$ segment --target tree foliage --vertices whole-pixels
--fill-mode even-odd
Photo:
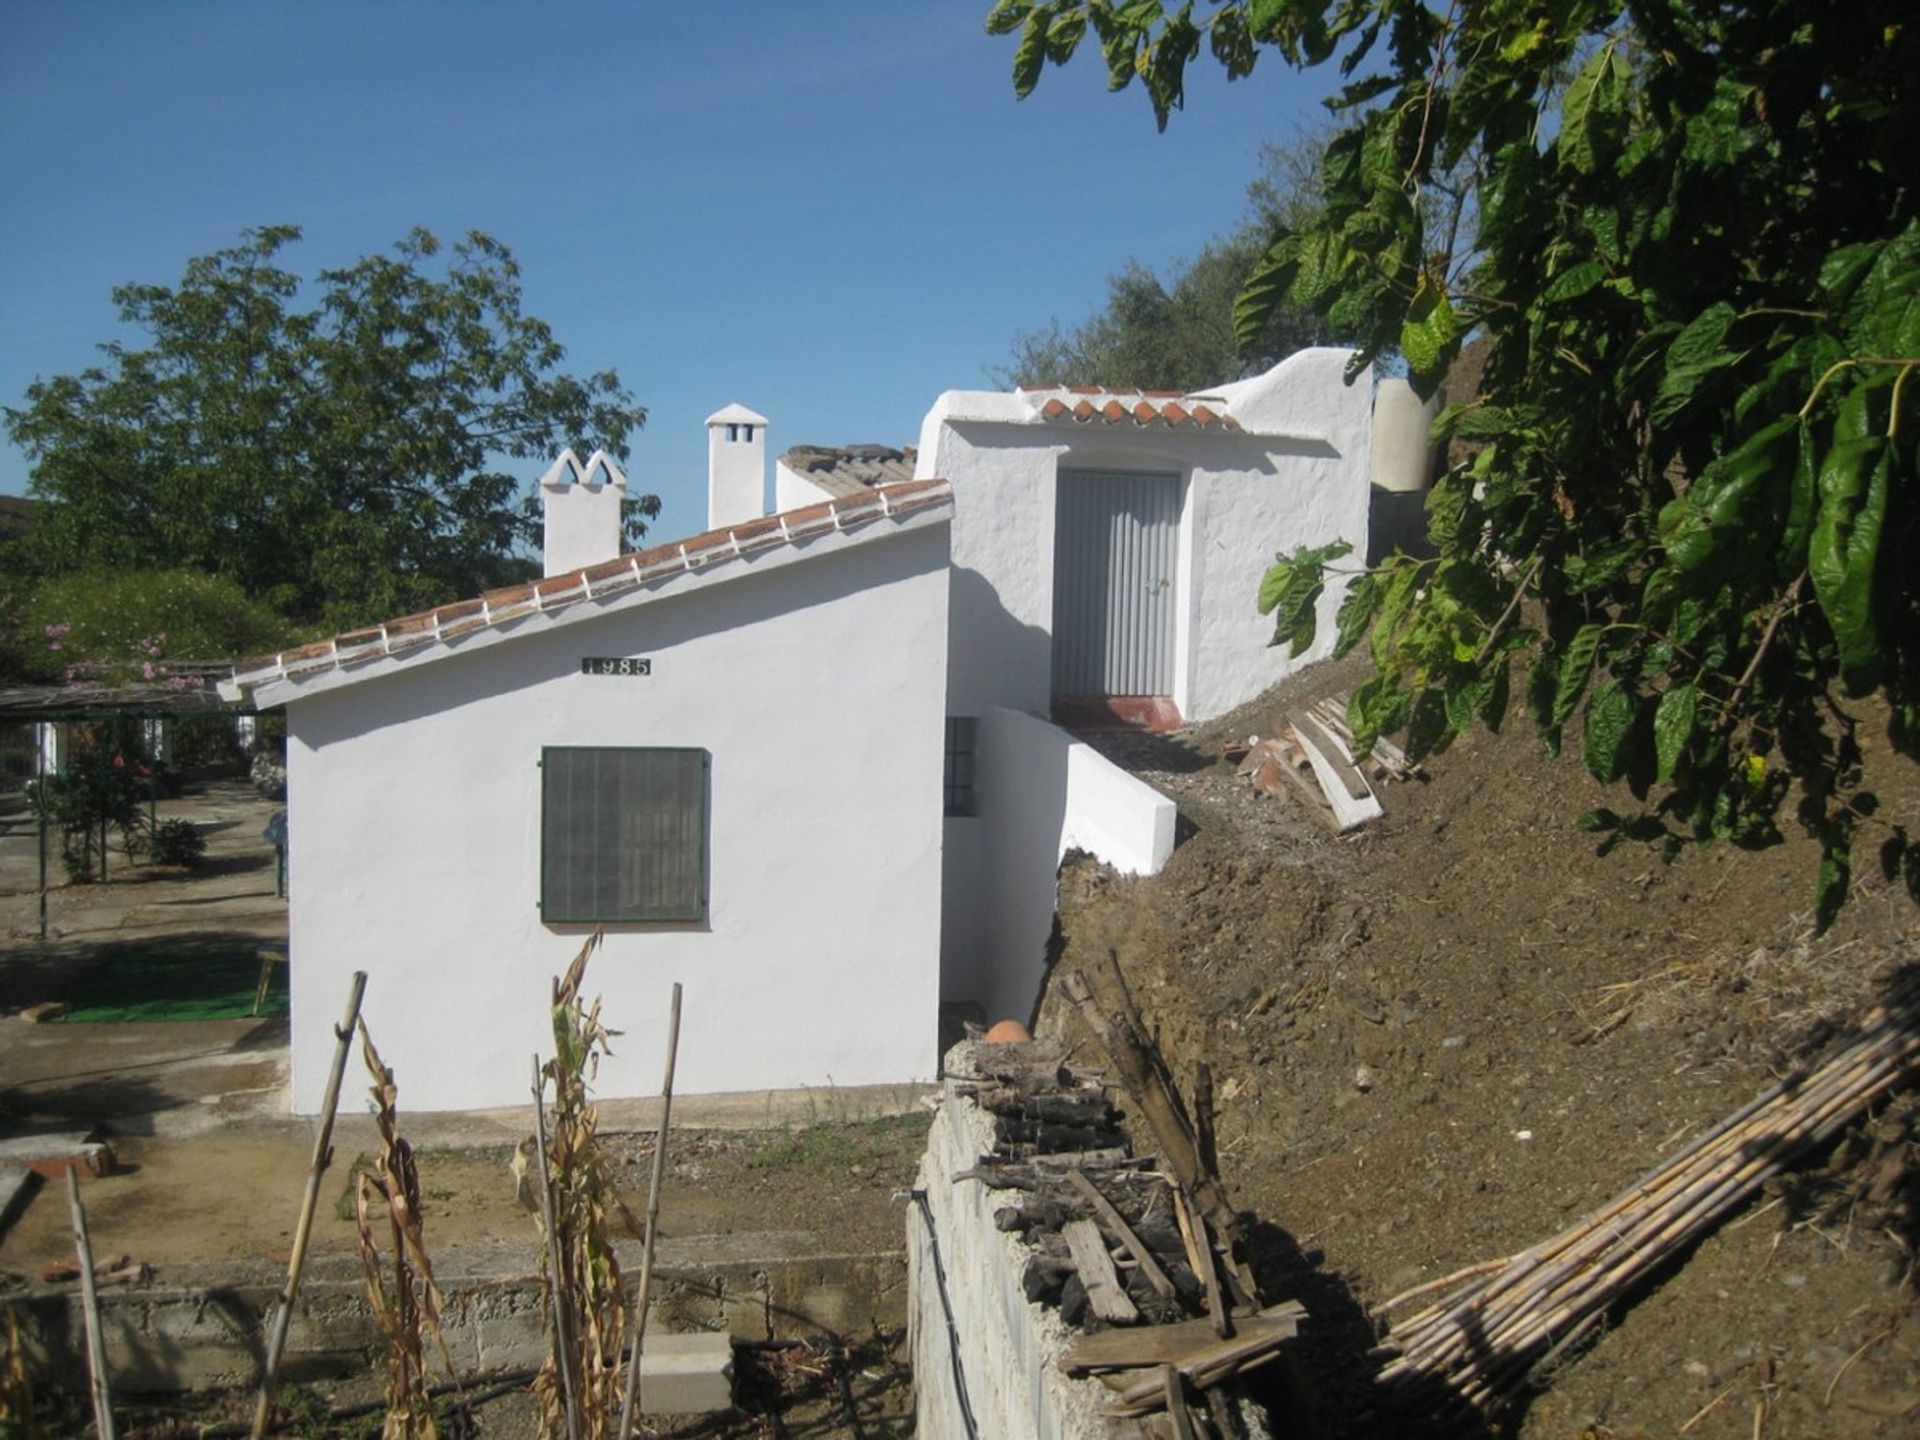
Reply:
[[[1906,0],[1748,0],[1429,5],[1412,0],[1229,0],[1204,14],[1148,0],[1001,0],[988,28],[1020,33],[1014,80],[1022,94],[1093,35],[1117,89],[1140,79],[1163,126],[1184,98],[1183,75],[1204,46],[1237,79],[1271,50],[1301,68],[1337,61],[1345,85],[1330,105],[1344,120],[1321,160],[1323,210],[1307,224],[1278,226],[1237,307],[1242,341],[1282,302],[1313,309],[1358,341],[1354,370],[1391,345],[1429,393],[1471,333],[1491,342],[1482,396],[1443,413],[1436,430],[1479,447],[1430,497],[1431,561],[1396,560],[1353,581],[1339,619],[1343,644],[1369,643],[1379,672],[1351,704],[1360,736],[1403,729],[1412,752],[1432,752],[1478,721],[1498,726],[1517,691],[1552,748],[1574,724],[1583,761],[1602,781],[1625,779],[1652,808],[1635,822],[1597,811],[1589,825],[1617,833],[1769,841],[1796,775],[1799,817],[1824,843],[1817,907],[1823,921],[1845,895],[1858,838],[1876,826],[1884,863],[1915,875],[1913,839],[1860,792],[1859,695],[1884,698],[1895,744],[1912,753],[1920,717],[1920,516],[1914,474],[1920,363],[1919,30]],[[1476,147],[1482,168],[1471,248],[1431,225],[1423,197],[1434,175]]]
[[[1013,360],[1001,377],[1013,385],[1069,384],[1191,392],[1264,369],[1298,349],[1330,338],[1320,318],[1277,307],[1251,345],[1241,348],[1234,330],[1234,301],[1264,255],[1264,239],[1243,232],[1214,242],[1165,282],[1136,260],[1109,278],[1109,296],[1104,310],[1069,330],[1058,325],[1016,338]]]
[[[476,592],[519,575],[538,514],[505,459],[544,461],[565,445],[627,455],[626,438],[645,416],[612,371],[577,377],[560,369],[565,353],[546,324],[522,312],[518,266],[506,246],[478,232],[445,250],[431,233],[417,229],[392,250],[304,281],[279,262],[300,231],[280,225],[248,232],[237,246],[191,260],[178,286],[124,285],[113,292],[121,317],[144,341],[103,345],[104,362],[80,374],[36,381],[5,423],[33,463],[32,492],[48,501],[30,540],[42,569],[188,568],[226,577],[293,620],[344,626]],[[631,532],[637,536],[659,504],[650,496],[636,503]]]
[[[263,604],[249,599],[232,579],[190,571],[76,571],[42,580],[24,605],[26,635],[33,641],[28,678],[55,682],[74,665],[110,665],[120,678],[155,680],[171,658],[195,660],[239,659],[253,656],[295,638],[286,621]]]

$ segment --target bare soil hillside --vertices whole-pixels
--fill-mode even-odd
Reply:
[[[1549,760],[1523,718],[1498,736],[1479,734],[1429,763],[1430,778],[1390,788],[1386,820],[1345,839],[1319,829],[1295,800],[1256,797],[1219,757],[1224,736],[1269,732],[1285,705],[1357,681],[1356,672],[1321,669],[1227,720],[1177,737],[1101,736],[1107,753],[1178,798],[1186,836],[1160,877],[1127,880],[1079,858],[1062,875],[1057,975],[1115,951],[1132,993],[1183,1085],[1206,1058],[1221,1102],[1221,1164],[1236,1202],[1259,1217],[1264,1262],[1282,1290],[1306,1299],[1331,1435],[1420,1435],[1421,1419],[1375,1412],[1365,1354],[1381,1331],[1370,1310],[1404,1289],[1546,1239],[1602,1204],[1844,1030],[1915,955],[1920,909],[1868,861],[1839,923],[1815,939],[1809,915],[1815,852],[1795,835],[1770,849],[1689,848],[1670,864],[1642,846],[1600,855],[1574,818],[1601,803],[1624,806],[1569,760]],[[1808,1166],[1786,1176],[1555,1361],[1502,1430],[1529,1437],[1905,1436],[1920,1433],[1920,1319],[1914,1315],[1913,1245],[1920,1236],[1920,1102],[1899,1095]],[[1868,768],[1885,819],[1914,826],[1920,777],[1869,739]],[[1039,1031],[1083,1039],[1056,984],[1041,1005]]]

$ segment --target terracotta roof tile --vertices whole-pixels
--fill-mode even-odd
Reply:
[[[1210,406],[1203,398],[1166,390],[1115,390],[1082,386],[1045,386],[1019,392],[1037,406],[1038,419],[1051,424],[1128,423],[1176,428],[1192,422],[1196,428],[1239,432],[1241,425],[1217,406],[1220,402],[1214,397]]]
[[[861,529],[881,519],[951,505],[951,487],[941,478],[891,484],[651,547],[531,583],[499,588],[484,594],[266,656],[237,666],[228,685],[244,693],[253,687],[307,673],[351,667],[382,657],[427,654],[449,642],[533,614],[639,588],[755,553],[779,549],[820,532]]]

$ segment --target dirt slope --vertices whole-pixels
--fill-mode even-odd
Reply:
[[[1602,802],[1620,806],[1571,761],[1549,761],[1524,721],[1459,745],[1430,765],[1431,780],[1392,788],[1386,821],[1343,840],[1315,828],[1297,803],[1256,798],[1218,757],[1223,735],[1267,732],[1284,704],[1355,681],[1354,672],[1321,671],[1222,722],[1176,738],[1102,736],[1106,751],[1176,797],[1190,831],[1161,877],[1123,881],[1085,859],[1069,862],[1061,886],[1062,969],[1113,950],[1183,1084],[1197,1058],[1210,1059],[1221,1103],[1221,1162],[1236,1201],[1262,1220],[1265,1257],[1312,1306],[1334,1435],[1405,1435],[1419,1428],[1366,1413],[1367,1306],[1461,1266],[1523,1250],[1598,1207],[1831,1037],[1915,951],[1920,909],[1869,869],[1841,922],[1816,942],[1808,919],[1813,852],[1798,838],[1763,852],[1691,848],[1671,865],[1635,846],[1602,858],[1572,819]],[[1555,1365],[1512,1428],[1536,1437],[1714,1436],[1902,1436],[1920,1433],[1920,1322],[1912,1313],[1919,1105],[1903,1096],[1817,1165],[1786,1180]],[[1870,752],[1885,815],[1912,823],[1920,787],[1910,769]],[[1040,1032],[1078,1036],[1070,1006],[1048,995]]]

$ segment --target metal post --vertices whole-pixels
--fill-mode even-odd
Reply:
[[[45,944],[48,938],[48,844],[49,834],[47,776],[44,770],[41,775],[39,817],[39,929],[41,943]]]

